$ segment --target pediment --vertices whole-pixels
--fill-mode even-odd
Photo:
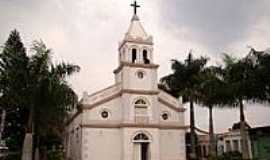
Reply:
[[[110,86],[104,89],[94,93],[93,94],[84,96],[82,100],[81,99],[82,108],[85,109],[90,109],[100,104],[102,104],[111,100],[121,95],[121,86],[120,84],[116,84],[111,86]]]
[[[184,112],[186,110],[183,106],[179,101],[180,100],[178,100],[172,96],[161,90],[159,90],[158,101],[163,104],[169,108],[174,110],[178,112]]]

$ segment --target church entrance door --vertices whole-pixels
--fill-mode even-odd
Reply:
[[[134,143],[134,160],[150,160],[149,155],[149,143],[147,142],[144,143],[144,142],[140,143]]]
[[[149,149],[150,143],[148,138],[145,134],[141,133],[137,135],[136,135],[133,141],[134,147],[134,160],[150,160],[150,153]]]
[[[148,157],[148,143],[141,143],[141,160],[149,160]]]

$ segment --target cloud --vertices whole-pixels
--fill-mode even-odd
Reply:
[[[227,50],[228,52],[237,53],[242,56],[245,55],[242,53],[247,53],[249,49],[244,47],[245,45],[247,46],[251,46],[258,50],[265,50],[265,49],[270,47],[270,30],[269,28],[270,24],[269,17],[262,17],[257,20],[256,24],[255,24],[251,27],[249,32],[246,36],[246,38],[241,41],[232,42],[229,46],[228,44]],[[239,46],[244,46],[241,48],[239,48]]]
[[[165,21],[164,26],[169,29],[173,28],[177,31],[183,28],[189,28],[191,31],[189,37],[194,39],[198,42],[204,45],[209,49],[212,54],[220,54],[221,51],[227,48],[227,46],[233,43],[240,42],[244,41],[250,33],[256,28],[252,27],[257,24],[259,19],[263,17],[270,17],[270,12],[269,8],[270,2],[267,0],[254,1],[248,0],[228,0],[224,1],[208,0],[199,1],[193,0],[185,1],[187,0],[171,0],[162,2],[161,9]],[[174,32],[174,34],[181,36],[182,32]],[[240,47],[246,47],[241,45]]]

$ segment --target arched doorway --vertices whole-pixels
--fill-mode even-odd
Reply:
[[[133,138],[134,150],[134,160],[150,160],[150,140],[147,135],[146,135],[143,133],[139,133]]]

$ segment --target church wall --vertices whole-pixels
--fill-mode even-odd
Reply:
[[[122,137],[121,130],[118,128],[112,129],[114,128],[83,128],[83,137],[82,142],[83,140],[82,149],[82,160],[122,160]]]
[[[148,56],[147,56],[150,61],[150,63],[153,63],[153,46],[151,45],[141,45],[143,44],[138,45],[138,43],[135,43],[129,42],[127,43],[123,46],[121,51],[122,51],[121,61],[128,62],[132,62],[132,49],[136,49],[137,51],[136,62],[139,63],[143,63],[143,51],[144,49],[147,50],[148,54]]]
[[[184,160],[186,159],[185,152],[185,131],[183,130],[160,130],[160,156],[161,156],[160,160]]]
[[[158,107],[157,96],[153,95],[140,95],[124,93],[122,96],[122,103],[124,111],[123,113],[124,115],[124,121],[127,122],[134,122],[135,118],[135,104],[134,106],[135,101],[141,98],[147,101],[148,105],[149,103],[148,109],[149,123],[154,122],[158,122],[158,117],[156,116],[158,111]]]
[[[160,107],[160,115],[161,117],[162,113],[168,113],[169,117],[168,120],[165,121],[172,122],[176,122],[181,125],[184,125],[184,121],[185,121],[184,117],[184,113],[182,112],[178,112],[161,103],[159,103]],[[163,119],[162,121],[164,121]]]
[[[120,122],[121,119],[122,121],[122,109],[120,96],[116,98],[111,100],[112,101],[107,102],[95,107],[90,110],[84,110],[83,117],[83,124],[94,123],[92,122],[99,121],[105,121],[110,120],[110,122]],[[105,119],[101,117],[101,113],[102,111],[106,111],[109,112],[109,117],[106,119]]]
[[[123,89],[128,89],[145,90],[149,90],[154,91],[152,90],[157,90],[157,73],[155,69],[148,69],[138,68],[128,67],[124,67],[123,70]],[[144,76],[141,80],[137,75],[138,71],[140,71],[144,73]]]
[[[120,73],[115,74],[115,83],[120,83],[122,80],[122,71],[118,72]]]

